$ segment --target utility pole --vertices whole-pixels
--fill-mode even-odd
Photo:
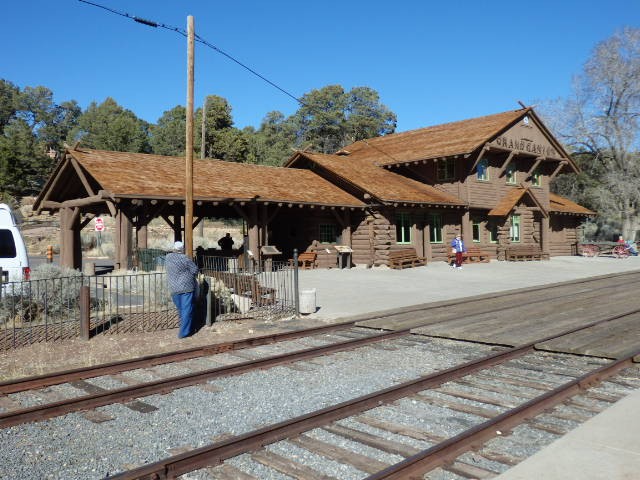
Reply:
[[[206,139],[206,124],[207,102],[207,97],[205,97],[203,105],[202,115],[201,134],[201,147],[200,158],[203,159],[205,158],[206,144],[205,137]]]
[[[185,190],[185,220],[184,224],[185,244],[185,253],[190,259],[193,255],[193,148],[193,142],[194,134],[193,130],[194,94],[194,46],[195,42],[194,21],[193,16],[188,16],[187,21],[187,36],[188,40],[187,71],[188,80],[187,85],[186,131],[186,153],[185,157],[186,165]]]
[[[205,160],[206,142],[206,121],[207,105],[207,101],[208,97],[205,95],[202,112],[201,127],[201,147],[200,158]],[[200,237],[204,237],[204,225],[205,221],[203,218],[198,225],[198,234]]]

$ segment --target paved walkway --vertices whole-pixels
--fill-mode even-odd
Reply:
[[[300,271],[301,290],[316,290],[317,311],[304,318],[333,319],[430,302],[565,281],[627,271],[640,270],[640,256],[622,260],[606,257],[591,258],[573,257],[555,257],[548,261],[538,262],[496,262],[469,265],[460,270],[451,269],[445,262],[437,262],[424,267],[401,270],[376,269],[324,270]],[[630,480],[640,479],[640,389],[497,478],[501,480]]]
[[[435,262],[425,267],[396,270],[380,267],[371,269],[367,268],[300,270],[300,291],[315,289],[317,310],[311,317],[331,319],[431,302],[552,283],[562,282],[581,278],[635,270],[640,270],[640,257],[630,257],[626,259],[617,259],[609,257],[586,258],[576,257],[553,257],[550,261],[516,262],[493,261],[489,263],[465,265],[462,270],[453,269],[444,262]]]

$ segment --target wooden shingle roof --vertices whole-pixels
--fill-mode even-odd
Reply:
[[[553,212],[574,214],[591,216],[596,214],[596,212],[590,210],[566,198],[556,194],[550,192],[550,211]]]
[[[305,158],[338,176],[382,202],[395,203],[418,203],[448,205],[464,205],[463,201],[456,197],[434,187],[377,166],[372,163],[367,159],[348,156],[322,154],[307,152],[298,152],[299,156]]]
[[[438,125],[410,131],[359,141],[345,147],[343,151],[348,153],[348,158],[366,158],[377,165],[382,166],[420,160],[468,154],[472,152],[525,115],[531,112],[531,108],[527,108]]]
[[[362,201],[327,181],[310,170],[304,170],[211,160],[194,159],[193,176],[193,194],[195,200],[204,199],[209,200],[228,199],[291,202],[312,204],[361,207],[365,205]],[[84,149],[77,149],[66,152],[76,160],[83,170],[99,184],[101,188],[115,196],[134,197],[183,198],[185,182],[185,158],[145,154]]]

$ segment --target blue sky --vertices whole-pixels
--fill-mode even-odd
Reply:
[[[640,26],[640,3],[636,0],[438,1],[325,0],[321,2],[292,1],[138,0],[94,0],[100,4],[140,17],[186,29],[187,15],[194,15],[196,33],[298,97],[313,89],[336,83],[347,89],[368,85],[379,92],[382,102],[398,115],[398,132],[518,108],[518,99],[528,104],[570,95],[572,76],[578,74],[596,43],[605,39],[624,26]],[[148,27],[74,0],[5,0],[1,2],[0,29],[4,35],[0,61],[0,76],[22,87],[42,85],[53,90],[56,102],[74,99],[85,109],[91,101],[101,102],[109,96],[144,119],[154,124],[163,112],[186,102],[186,39],[173,32]],[[196,107],[209,93],[227,98],[237,127],[258,126],[266,113],[276,109],[288,115],[298,109],[295,101],[214,51],[197,44],[195,75]]]

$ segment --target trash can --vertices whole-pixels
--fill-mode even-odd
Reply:
[[[316,289],[309,289],[305,290],[300,290],[300,304],[299,306],[301,314],[308,314],[315,313],[316,309]]]

